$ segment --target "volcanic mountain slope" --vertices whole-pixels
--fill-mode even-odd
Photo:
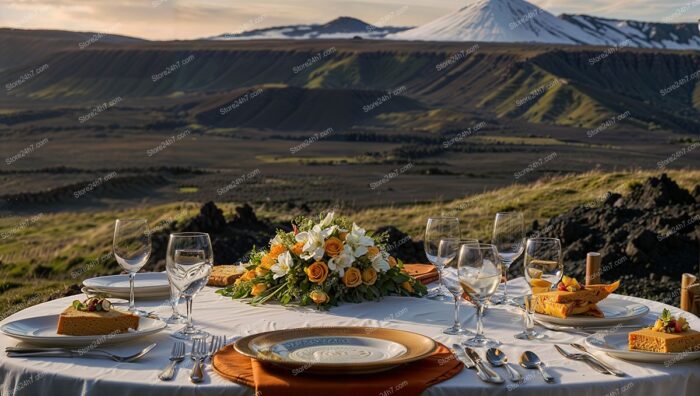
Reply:
[[[360,37],[365,38],[382,38],[388,35],[410,29],[406,27],[397,27],[385,26],[379,27],[371,25],[359,19],[348,17],[340,17],[324,24],[289,25],[251,30],[233,34],[229,33],[208,38],[214,40],[236,40],[259,39],[331,39]]]
[[[417,107],[465,112],[486,112],[502,117],[532,122],[592,128],[619,114],[630,113],[623,121],[651,128],[661,127],[690,133],[700,131],[700,92],[696,80],[690,79],[684,84],[673,84],[700,69],[700,56],[683,52],[623,49],[609,54],[602,48],[478,43],[466,48],[462,43],[433,43],[382,41],[297,41],[294,46],[282,41],[203,41],[125,45],[115,48],[100,47],[58,52],[42,60],[51,65],[49,69],[8,92],[2,91],[12,101],[42,99],[47,105],[60,100],[61,105],[125,98],[118,106],[135,106],[140,98],[183,98],[192,108],[205,109],[212,104],[214,112],[227,101],[236,99],[237,91],[260,86],[276,86],[281,99],[270,101],[280,114],[290,115],[296,102],[288,98],[303,98],[304,104],[319,103],[332,114],[343,115],[343,124],[362,123],[368,115],[356,109],[369,104],[383,92],[401,90],[401,99],[391,99],[398,104],[383,104],[380,112],[411,112]],[[249,111],[264,111],[257,107],[268,101],[252,101],[224,119],[244,121],[240,116]],[[318,125],[306,117],[289,117],[301,122],[297,129],[317,129]],[[0,73],[0,81],[12,81],[22,69],[18,68]],[[203,117],[220,123],[222,118]],[[289,122],[282,129],[295,128]],[[346,106],[351,109],[329,110]],[[413,102],[401,102],[409,97]]]
[[[521,0],[479,0],[455,12],[442,17],[432,22],[410,30],[391,35],[390,38],[406,40],[456,41],[517,42],[530,42],[572,44],[597,44],[597,40],[576,26],[528,2]]]

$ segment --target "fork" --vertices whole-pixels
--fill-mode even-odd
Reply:
[[[582,345],[575,343],[569,343],[570,346],[577,349],[581,351],[592,360],[598,364],[603,367],[611,373],[617,376],[626,376],[626,374],[620,370],[616,369],[617,368],[611,366],[600,359],[596,357],[591,353]]]
[[[555,349],[563,356],[568,359],[579,361],[582,361],[586,363],[592,368],[596,371],[602,374],[610,375],[612,373],[596,362],[592,360],[586,355],[578,353],[576,354],[572,354],[567,352],[557,345],[554,345]]]
[[[212,336],[212,337],[206,359],[204,360],[208,359],[211,363],[212,356],[226,344],[226,336]]]
[[[194,365],[190,376],[191,382],[195,383],[199,383],[203,381],[204,377],[203,367],[203,363],[207,356],[207,349],[206,338],[202,339],[194,339],[193,341],[191,353],[192,358],[194,361]]]
[[[176,365],[180,362],[184,360],[185,354],[185,347],[184,342],[178,341],[173,346],[171,353],[170,362],[166,368],[159,374],[159,379],[164,381],[168,381],[172,379],[174,375]]]
[[[10,347],[6,348],[6,353],[8,357],[58,357],[81,358],[106,358],[118,362],[131,363],[141,358],[151,351],[157,344],[153,343],[137,353],[127,356],[116,355],[106,351],[98,349],[88,350],[76,350],[56,348],[16,348]]]

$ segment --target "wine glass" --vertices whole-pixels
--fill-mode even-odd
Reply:
[[[170,283],[170,303],[172,311],[171,316],[164,321],[168,324],[186,323],[186,317],[181,314],[178,309],[179,302],[181,297],[179,290],[173,285],[175,284]]]
[[[171,283],[186,300],[187,314],[187,323],[184,328],[172,334],[175,338],[191,340],[197,338],[206,338],[208,333],[195,327],[192,322],[192,305],[194,296],[206,285],[213,266],[213,251],[209,235],[205,233],[187,232],[185,233],[174,233],[170,235],[166,257],[166,270]]]
[[[503,271],[504,277],[504,290],[503,297],[499,299],[492,299],[493,304],[499,304],[518,305],[513,299],[508,297],[507,280],[507,275],[510,265],[523,253],[525,233],[524,228],[524,218],[522,212],[498,212],[495,218],[492,244],[496,247],[499,256],[504,267]]]
[[[462,327],[459,318],[459,308],[463,291],[459,281],[458,276],[445,276],[443,279],[444,284],[450,293],[452,293],[454,300],[454,325],[442,331],[444,334],[457,335],[469,334],[471,332]],[[478,240],[472,239],[447,238],[441,240],[438,253],[439,257],[446,259],[446,266],[457,268],[455,259],[459,251],[461,245],[466,244],[478,244]]]
[[[476,306],[477,310],[477,322],[476,333],[474,337],[465,341],[464,344],[471,347],[495,347],[501,343],[485,337],[483,333],[483,311],[485,303],[498,287],[502,274],[502,267],[498,254],[494,245],[486,244],[465,244],[460,247],[458,263],[458,274],[460,283],[464,292],[468,294]]]
[[[133,313],[140,316],[148,316],[147,312],[135,308],[134,288],[135,275],[147,262],[150,256],[151,250],[151,242],[150,233],[147,220],[143,219],[117,219],[115,225],[113,244],[113,250],[115,258],[118,264],[128,273],[130,286],[129,312]]]
[[[427,259],[438,268],[439,279],[438,286],[428,292],[428,298],[435,300],[442,301],[452,300],[452,294],[443,286],[443,270],[446,263],[445,259],[440,258],[438,252],[441,238],[460,238],[459,219],[455,217],[430,217],[427,222],[424,243],[424,247]]]
[[[523,318],[524,328],[522,332],[514,335],[514,338],[522,340],[531,340],[544,338],[544,335],[538,332],[534,328],[534,319],[535,307],[538,302],[536,296],[532,294],[526,294],[523,298]]]
[[[555,288],[563,276],[563,263],[561,243],[559,239],[555,238],[531,238],[527,240],[524,261],[525,277],[530,287],[546,287]],[[547,282],[542,282],[538,283],[538,279]]]

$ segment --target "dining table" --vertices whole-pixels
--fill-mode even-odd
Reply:
[[[555,343],[574,353],[568,344],[574,342],[583,343],[584,334],[536,328],[546,336],[538,340],[520,340],[513,337],[523,329],[523,318],[518,309],[509,306],[493,305],[487,307],[484,319],[485,335],[502,343],[499,348],[509,357],[509,363],[525,377],[522,383],[489,384],[479,380],[474,371],[466,368],[453,377],[428,388],[423,394],[432,396],[465,395],[526,395],[609,396],[695,395],[700,387],[700,361],[656,363],[643,363],[620,360],[598,354],[599,359],[625,372],[626,376],[620,377],[598,373],[583,362],[567,360],[555,350]],[[100,396],[255,395],[254,389],[233,382],[218,375],[208,363],[203,383],[195,384],[190,381],[191,360],[187,357],[178,367],[173,381],[160,381],[157,376],[167,364],[175,339],[169,335],[183,326],[175,323],[158,333],[124,344],[109,345],[102,348],[121,354],[133,353],[152,343],[158,344],[150,353],[137,362],[125,363],[97,359],[41,357],[27,358],[1,356],[0,362],[0,395],[52,395]],[[350,326],[391,328],[423,334],[447,346],[464,341],[464,336],[445,335],[441,332],[453,322],[453,302],[410,297],[388,296],[377,302],[344,303],[323,312],[312,307],[282,306],[278,304],[254,305],[218,295],[215,287],[205,287],[194,299],[194,323],[213,335],[225,335],[231,341],[243,336],[274,330],[305,327]],[[86,296],[69,296],[29,307],[5,319],[0,324],[23,318],[59,313],[75,300]],[[700,329],[700,318],[666,304],[634,297],[615,295],[622,299],[647,305],[651,311],[639,322],[652,323],[665,307],[675,315],[684,314],[692,328]],[[517,365],[518,358],[526,349],[537,353],[555,378],[554,384],[546,383],[537,370],[527,370]],[[138,308],[166,317],[172,312],[168,301],[136,299]],[[476,326],[475,309],[468,301],[461,304],[461,324],[471,330]],[[522,277],[508,282],[509,292],[516,296],[525,294],[528,286]],[[26,344],[0,333],[0,348]],[[454,272],[447,270],[445,276],[457,276]],[[486,350],[478,347],[479,354],[483,357]],[[505,378],[505,371],[499,371]]]

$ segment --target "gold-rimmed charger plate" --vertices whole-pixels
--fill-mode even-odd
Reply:
[[[239,353],[255,359],[265,364],[269,364],[290,370],[294,373],[337,374],[362,374],[380,372],[428,357],[437,349],[437,343],[430,338],[419,334],[400,330],[370,327],[322,327],[320,328],[300,328],[267,332],[249,336],[239,339],[234,346]]]

